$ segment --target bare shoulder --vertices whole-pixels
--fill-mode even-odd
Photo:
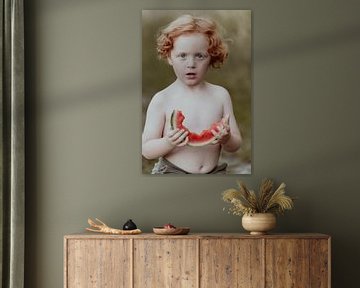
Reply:
[[[169,93],[169,89],[168,87],[156,93],[152,98],[150,102],[149,106],[154,106],[158,108],[162,107],[166,102],[168,98]]]
[[[226,101],[230,99],[230,95],[227,89],[222,86],[208,83],[208,88],[211,94],[217,98],[223,101]]]

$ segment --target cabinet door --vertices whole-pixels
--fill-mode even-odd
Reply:
[[[134,288],[186,288],[197,287],[197,240],[191,239],[139,239],[134,241]]]
[[[300,288],[309,287],[309,271],[310,267],[309,256],[309,240],[305,239],[266,239],[266,288],[286,288],[284,287]]]
[[[131,287],[131,251],[130,240],[86,239],[68,239],[66,247],[66,257],[67,261],[66,265],[65,286],[67,288],[127,288]]]
[[[264,275],[263,247],[262,240],[258,239],[204,239],[200,241],[200,287],[206,288],[210,287],[215,288],[256,288],[263,287],[264,283]]]
[[[329,271],[328,267],[329,263],[328,258],[329,258],[328,239],[267,239],[266,242],[266,287],[271,288],[294,287],[305,288],[303,287],[316,288],[323,288],[328,287],[328,276]]]

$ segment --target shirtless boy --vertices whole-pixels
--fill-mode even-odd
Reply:
[[[173,68],[176,78],[174,82],[164,89],[154,95],[148,107],[142,138],[142,155],[148,159],[155,159],[159,158],[159,162],[155,164],[152,174],[188,174],[225,173],[226,165],[218,165],[221,149],[234,153],[240,147],[241,137],[234,114],[230,96],[226,89],[220,86],[209,83],[204,80],[207,71],[210,66],[217,68],[224,62],[227,56],[227,48],[217,32],[216,24],[208,19],[186,15],[182,15],[162,30],[157,40],[157,48],[159,56],[167,61]],[[174,110],[181,110],[185,117],[184,124],[190,131],[198,133],[208,128],[214,123],[222,120],[223,126],[220,132],[212,130],[216,138],[211,144],[199,147],[188,146],[188,130],[171,129],[170,120],[171,115]]]

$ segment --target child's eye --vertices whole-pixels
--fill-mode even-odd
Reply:
[[[200,60],[204,60],[207,56],[206,54],[201,53],[197,53],[196,52],[195,57]]]
[[[187,57],[186,53],[181,53],[177,56],[181,59],[186,59],[186,55]]]

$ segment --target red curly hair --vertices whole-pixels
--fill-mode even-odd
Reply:
[[[169,57],[174,44],[175,39],[181,35],[189,33],[201,33],[208,37],[209,43],[208,53],[211,56],[210,65],[215,68],[221,67],[228,55],[228,49],[226,45],[218,32],[216,23],[209,19],[199,17],[195,17],[191,15],[182,15],[161,30],[157,39],[157,51],[160,58],[165,59]]]

